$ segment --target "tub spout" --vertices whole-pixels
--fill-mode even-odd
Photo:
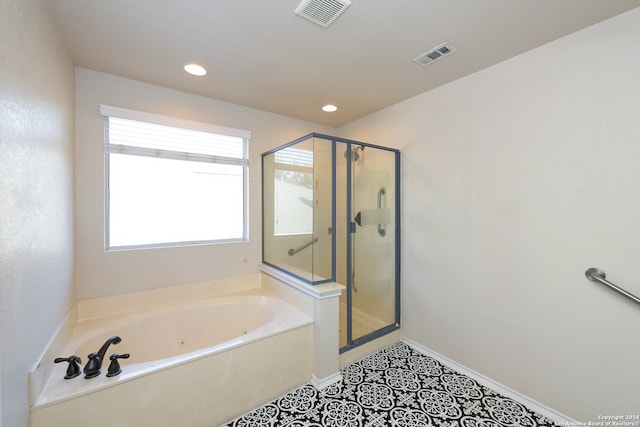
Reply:
[[[121,338],[117,336],[112,336],[107,340],[97,352],[90,353],[88,356],[88,361],[83,370],[86,379],[93,378],[99,375],[105,355],[109,346],[112,344],[117,344],[121,342]]]

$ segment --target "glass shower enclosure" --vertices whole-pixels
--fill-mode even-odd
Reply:
[[[263,263],[286,273],[311,285],[332,282],[343,284],[346,288],[340,300],[340,347],[343,352],[397,329],[400,321],[400,225],[399,221],[400,179],[400,152],[396,149],[320,134],[313,133],[262,154],[263,214]]]

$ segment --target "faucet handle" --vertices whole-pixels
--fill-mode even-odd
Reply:
[[[80,368],[79,364],[82,363],[80,357],[76,355],[73,355],[67,358],[57,357],[59,358],[54,359],[54,363],[69,362],[68,367],[64,379],[69,379],[74,378],[80,374]]]
[[[130,353],[123,354],[119,354],[115,353],[110,356],[111,363],[108,368],[107,377],[112,377],[117,375],[122,372],[118,359],[123,358],[121,359],[126,359],[130,357]]]

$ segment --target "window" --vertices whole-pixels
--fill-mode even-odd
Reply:
[[[247,181],[249,132],[226,128],[101,105],[101,113],[105,118],[106,210],[106,249],[184,245],[247,240]]]
[[[274,235],[278,236],[285,235],[312,234],[313,227],[313,151],[288,147],[275,153],[274,188]]]

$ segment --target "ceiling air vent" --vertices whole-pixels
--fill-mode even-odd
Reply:
[[[351,3],[351,0],[303,0],[295,10],[295,13],[325,28],[326,28],[342,14]]]
[[[413,61],[424,67],[451,54],[458,50],[451,44],[446,42],[424,53],[413,59]]]

